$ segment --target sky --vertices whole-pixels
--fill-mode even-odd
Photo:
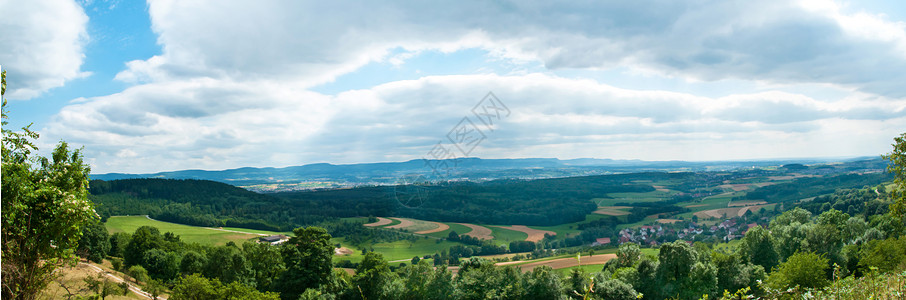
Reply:
[[[789,158],[876,156],[890,151],[893,138],[906,130],[906,1],[796,1],[464,1],[208,1],[0,0],[0,67],[7,72],[9,128],[29,125],[42,135],[37,144],[45,154],[60,140],[82,149],[93,173],[144,173],[190,169],[216,170],[243,167],[280,167],[324,162],[338,164],[463,157],[500,158],[592,158],[701,161]]]

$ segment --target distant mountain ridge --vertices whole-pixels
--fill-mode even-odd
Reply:
[[[383,185],[396,184],[406,176],[422,176],[430,180],[481,181],[505,178],[533,179],[653,171],[721,171],[749,167],[768,167],[789,164],[824,164],[835,162],[869,161],[875,164],[883,162],[877,156],[839,159],[796,159],[721,161],[703,162],[622,160],[587,158],[572,159],[542,158],[499,159],[463,158],[440,161],[411,160],[403,162],[389,162],[346,164],[318,163],[278,168],[270,167],[259,168],[249,167],[214,171],[206,170],[186,170],[141,174],[108,173],[91,175],[91,179],[102,180],[132,179],[139,178],[192,179],[211,180],[261,191],[268,190],[261,185],[294,184],[299,189],[342,187],[365,185]],[[443,161],[448,168],[444,170],[444,176],[437,176],[430,166]]]

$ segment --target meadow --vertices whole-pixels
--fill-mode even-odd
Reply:
[[[114,216],[107,219],[105,225],[110,233],[124,232],[132,234],[137,229],[142,226],[150,226],[158,228],[161,233],[170,232],[180,236],[180,240],[190,243],[197,243],[205,245],[224,245],[231,241],[239,245],[246,241],[255,241],[259,236],[266,235],[279,234],[275,232],[234,228],[221,230],[213,228],[191,226],[153,220],[145,216]]]

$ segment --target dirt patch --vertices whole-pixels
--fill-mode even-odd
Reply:
[[[341,248],[335,248],[334,255],[345,255],[355,253],[352,250],[344,247],[339,247]]]
[[[746,213],[747,209],[749,211],[755,212],[763,206],[764,205],[757,205],[755,206],[750,206],[744,207],[739,210],[737,214],[737,216],[742,216]]]
[[[686,208],[690,208],[703,207],[708,205],[706,204],[696,204],[694,205],[690,205],[684,207]]]
[[[678,219],[657,219],[659,220],[655,220],[659,223],[666,224],[670,224],[682,221]]]
[[[729,216],[736,216],[740,208],[724,208],[722,209],[716,209],[700,211],[693,214],[701,218],[725,218]]]
[[[619,216],[631,214],[628,212],[616,210],[604,209],[603,208],[595,211],[593,213],[597,214],[613,216]]]
[[[386,218],[378,217],[377,216],[378,221],[373,223],[364,224],[364,226],[373,227],[386,225],[392,223],[392,220]]]
[[[429,222],[437,225],[437,228],[426,230],[415,232],[417,234],[427,234],[431,233],[444,231],[450,228],[449,225],[443,223],[435,222]]]
[[[746,200],[744,201],[734,201],[729,203],[728,206],[731,207],[735,207],[750,206],[766,204],[767,203],[766,201],[758,200]]]
[[[489,240],[493,239],[492,230],[486,227],[472,224],[464,223],[456,223],[468,227],[473,230],[469,232],[460,235],[466,235],[485,240]]]
[[[494,226],[500,228],[517,231],[524,232],[529,236],[524,240],[534,242],[540,241],[544,238],[545,234],[556,235],[556,232],[544,230],[533,229],[523,225],[513,225],[508,227],[502,226]]]
[[[536,267],[544,265],[549,266],[554,269],[560,269],[572,267],[580,265],[576,257],[572,257],[568,258],[564,258],[545,261],[533,262],[517,266],[524,272],[530,271]],[[611,259],[617,258],[615,254],[598,254],[600,255],[588,256],[581,256],[581,265],[602,265]]]
[[[415,225],[416,224],[412,220],[400,218],[390,218],[401,222],[400,223],[392,226],[390,226],[384,227],[388,229],[405,228]]]
[[[743,216],[746,212],[748,210],[756,211],[764,205],[753,205],[755,206],[733,207],[718,209],[707,210],[693,213],[700,218],[727,218],[732,217]]]
[[[601,206],[593,213],[605,215],[616,216],[626,215],[630,214],[629,212],[622,210],[624,209],[628,209],[632,207],[626,206]]]
[[[726,189],[731,189],[734,191],[743,191],[747,190],[751,188],[750,184],[725,184],[718,187]]]

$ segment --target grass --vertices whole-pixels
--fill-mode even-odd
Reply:
[[[659,191],[655,190],[655,191],[640,193],[610,193],[607,195],[613,199],[603,198],[592,199],[600,206],[613,206],[617,203],[624,202],[654,202],[666,200],[677,193],[673,191]]]
[[[144,216],[115,216],[108,218],[105,225],[110,233],[124,232],[132,234],[135,230],[142,226],[150,226],[158,228],[162,234],[166,232],[171,232],[180,236],[181,240],[185,242],[219,246],[231,241],[239,245],[246,241],[257,239],[260,235],[252,233],[242,233],[223,231],[202,227],[191,226],[152,220]],[[265,231],[238,229],[245,232],[255,231],[265,233]],[[265,234],[276,234],[272,231]]]
[[[274,235],[281,234],[289,236],[293,236],[293,232],[278,232],[262,230],[248,229],[244,228],[228,227],[221,227],[222,229],[229,230],[244,232],[250,233],[261,234]]]
[[[385,260],[392,261],[404,259],[409,260],[415,256],[423,257],[425,255],[432,255],[460,244],[446,241],[441,241],[439,244],[436,239],[430,239],[421,238],[413,242],[406,240],[387,243],[379,243],[368,247],[369,249],[373,248],[374,252],[382,254]],[[334,256],[334,261],[349,260],[354,263],[362,260],[363,256],[360,249],[346,243],[343,238],[333,238],[332,243],[338,243],[347,248],[353,250],[353,254],[338,256]]]
[[[343,221],[354,222],[359,222],[364,224],[366,223],[370,223],[367,217],[346,217],[344,218],[339,218]]]
[[[499,245],[507,245],[511,242],[516,241],[524,241],[528,236],[528,234],[519,231],[515,231],[494,226],[481,225],[492,230],[492,235],[495,239],[491,240],[495,242]]]
[[[577,222],[569,223],[562,224],[553,226],[531,226],[531,228],[553,231],[557,233],[557,238],[561,239],[575,235],[582,231],[577,228],[581,224],[586,223],[600,219],[607,216],[592,213],[585,216],[585,220]]]
[[[413,225],[402,229],[405,231],[410,232],[416,232],[425,230],[429,230],[437,228],[438,226],[431,222],[420,220],[410,218],[406,218],[414,223]]]
[[[655,222],[658,218],[651,216],[646,216],[645,218],[637,222],[633,223],[628,223],[620,224],[616,226],[616,229],[620,230],[625,228],[629,228],[643,225]]]
[[[415,242],[403,241],[398,241],[390,243],[380,243],[373,245],[375,252],[383,254],[385,259],[389,261],[404,259],[410,259],[415,256],[433,255],[433,254],[459,244],[442,240],[439,244],[436,239],[420,239]]]
[[[579,268],[583,270],[588,274],[600,272],[602,271],[604,265],[584,265],[580,266],[558,269],[552,270],[561,276],[561,278],[567,278],[573,269]]]
[[[655,248],[640,248],[640,250],[641,254],[646,255],[650,255],[656,257],[659,255],[659,249]]]
[[[400,224],[401,222],[401,221],[394,219],[387,218],[391,220],[391,223],[388,224],[383,226],[377,226],[381,228],[382,228],[391,226]]]
[[[735,252],[736,250],[742,242],[742,239],[736,239],[728,242],[718,243],[714,245],[714,249],[717,250],[721,250],[721,249],[728,252],[729,253]]]

